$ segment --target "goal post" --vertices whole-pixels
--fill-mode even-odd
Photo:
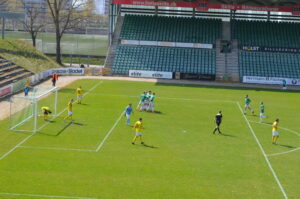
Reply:
[[[36,87],[31,90],[27,96],[13,96],[10,100],[10,124],[9,128],[11,131],[22,132],[28,132],[35,133],[43,127],[45,123],[57,116],[57,109],[58,91],[58,87]],[[49,107],[52,113],[48,117],[46,122],[44,119],[42,111],[42,107]]]

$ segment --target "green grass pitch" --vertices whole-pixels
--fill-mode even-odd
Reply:
[[[59,90],[59,111],[64,109],[68,100],[75,97],[75,88],[81,85],[86,92],[98,83],[95,88],[84,97],[82,105],[75,104],[73,108],[75,122],[71,124],[63,122],[64,112],[34,135],[23,133],[8,132],[8,120],[0,121],[0,199],[59,198],[138,199],[180,199],[187,198],[222,199],[226,198],[235,199],[276,199],[285,198],[284,191],[289,199],[300,198],[300,175],[299,168],[300,158],[299,93],[284,91],[252,90],[175,85],[156,83],[117,81],[81,80]],[[145,128],[143,134],[146,146],[130,144],[135,132],[132,128],[125,125],[125,118],[122,113],[128,103],[132,103],[135,108],[139,100],[139,94],[145,90],[151,90],[157,93],[155,104],[157,110],[162,113],[157,114],[136,111],[132,117],[131,124],[142,117]],[[270,123],[280,117],[280,137],[277,145],[271,145],[271,130]],[[219,110],[223,110],[223,122],[221,128],[224,135],[213,135],[214,116]],[[238,106],[239,103],[243,109],[245,93],[249,95],[256,115],[247,114],[245,118]],[[267,119],[263,124],[259,124],[258,109],[260,101],[265,101]],[[266,155],[265,158],[253,135],[255,135]],[[278,179],[277,183],[271,168]],[[282,185],[283,191],[279,187],[278,182]],[[266,160],[270,162],[269,167]]]

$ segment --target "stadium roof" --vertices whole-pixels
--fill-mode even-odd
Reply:
[[[291,6],[300,5],[300,1],[298,0],[207,0],[211,3],[215,3],[230,4],[250,5],[268,6]]]

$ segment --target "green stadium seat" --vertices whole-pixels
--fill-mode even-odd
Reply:
[[[216,70],[215,61],[215,50],[200,49],[186,48],[162,47],[154,46],[141,46],[119,45],[116,52],[116,56],[113,65],[112,69],[115,74],[121,74],[128,75],[130,69],[147,70],[157,71],[176,72],[199,74],[209,74],[214,75]]]

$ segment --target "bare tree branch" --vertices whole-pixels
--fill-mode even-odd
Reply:
[[[38,32],[40,32],[45,25],[44,19],[45,15],[45,11],[42,11],[46,8],[43,9],[42,4],[36,3],[30,2],[32,3],[28,3],[28,1],[24,0],[19,0],[24,10],[25,14],[25,18],[19,21],[23,24],[23,25],[26,32],[27,32],[31,35],[33,46],[36,46],[36,38],[38,34]]]
[[[52,19],[55,28],[56,36],[56,60],[59,64],[63,64],[61,62],[61,45],[60,47],[61,40],[65,32],[68,30],[76,28],[82,22],[86,20],[86,16],[83,13],[89,0],[46,0]]]

